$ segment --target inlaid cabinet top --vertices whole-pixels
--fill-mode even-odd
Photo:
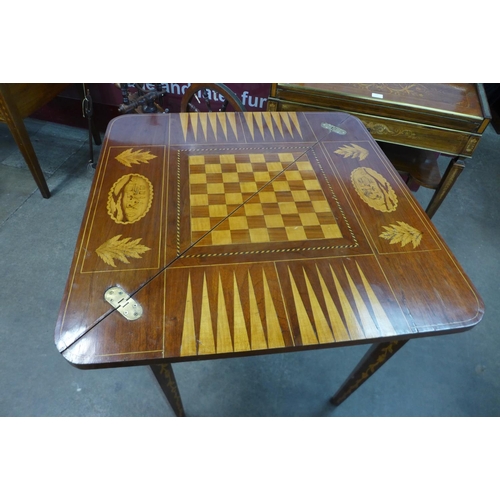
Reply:
[[[481,99],[475,84],[465,83],[375,83],[296,83],[280,85],[321,93],[330,93],[367,99],[373,99],[380,102],[388,102],[400,105],[406,108],[414,107],[429,111],[438,111],[442,113],[447,113],[472,117],[482,118],[484,114],[481,103]]]
[[[483,311],[482,300],[438,233],[359,119],[344,113],[251,112],[132,115],[116,118],[108,127],[82,223],[55,332],[56,347],[74,365],[104,366],[187,360],[360,343],[464,330],[480,321]]]

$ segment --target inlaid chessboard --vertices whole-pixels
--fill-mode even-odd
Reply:
[[[313,346],[334,346],[457,331],[474,325],[482,316],[482,302],[444,242],[360,120],[342,113],[272,113],[221,113],[123,116],[113,121],[108,129],[81,228],[56,330],[56,346],[71,363],[83,366],[106,366],[183,360],[300,349]],[[110,289],[124,300],[108,302],[105,294]]]
[[[192,242],[200,246],[207,245],[240,244],[321,239],[342,237],[339,227],[311,164],[299,154],[284,153],[189,156],[189,170]]]

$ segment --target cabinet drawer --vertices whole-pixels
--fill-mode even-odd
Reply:
[[[404,145],[417,148],[453,155],[467,157],[471,156],[481,136],[469,132],[445,129],[408,121],[394,119],[345,110],[335,109],[335,111],[343,111],[359,118],[364,124],[374,138],[378,141]],[[327,111],[323,107],[307,104],[271,99],[270,110],[275,106],[277,111]]]
[[[442,128],[475,133],[483,133],[485,126],[485,117],[481,112],[475,86],[467,85],[467,92],[463,89],[458,93],[454,86],[438,86],[440,94],[417,99],[408,99],[408,103],[399,96],[399,100],[390,100],[391,95],[387,94],[388,99],[372,98],[370,94],[361,95],[355,84],[336,85],[332,84],[325,85],[325,88],[302,86],[308,84],[278,84],[272,90],[271,98],[283,101],[317,107],[330,111],[343,111],[349,113],[358,113],[418,123]],[[471,102],[470,107],[455,101],[460,99]],[[440,98],[449,102],[440,102]]]

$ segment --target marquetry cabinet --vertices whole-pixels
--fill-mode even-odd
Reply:
[[[369,83],[318,84],[308,83],[276,83],[271,86],[268,111],[343,111],[358,117],[377,141],[397,169],[409,173],[420,185],[437,190],[427,210],[429,216],[433,215],[451,188],[464,166],[463,160],[471,157],[491,118],[490,112],[483,85],[466,83],[452,84],[434,84],[412,83],[403,84]],[[449,168],[444,175],[440,175],[437,160],[439,153],[451,156]]]

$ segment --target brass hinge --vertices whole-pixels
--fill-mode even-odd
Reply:
[[[104,299],[118,311],[122,316],[131,321],[138,319],[142,316],[143,310],[140,304],[139,304],[132,298],[119,286],[108,288],[104,295]]]
[[[347,132],[343,129],[341,128],[328,123],[323,123],[322,122],[321,127],[326,129],[332,132],[336,133],[340,135],[346,135]]]

